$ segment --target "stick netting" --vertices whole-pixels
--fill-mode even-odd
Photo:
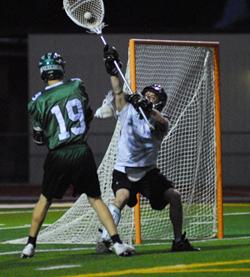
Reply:
[[[103,1],[101,0],[63,0],[63,2],[64,8],[67,14],[76,24],[80,26],[88,29],[92,29],[99,26],[102,23],[104,15],[104,8]],[[88,20],[85,16],[86,11],[87,12],[91,13],[92,17]]]
[[[215,150],[216,146],[215,137],[214,64],[214,49],[209,47],[177,45],[171,45],[160,43],[149,44],[140,42],[135,44],[136,84],[139,92],[146,86],[153,83],[159,83],[164,87],[168,95],[168,101],[164,110],[170,117],[170,131],[163,141],[158,159],[158,166],[163,174],[175,183],[177,189],[181,192],[184,209],[184,228],[189,238],[205,238],[214,236],[216,232],[216,167]],[[83,194],[74,205],[56,222],[41,232],[38,238],[38,243],[92,243],[96,241],[99,222],[94,212],[90,207],[85,196]],[[168,207],[163,211],[153,211],[150,207],[147,199],[141,198],[141,235],[143,240],[151,240],[172,239],[172,228],[168,213]],[[111,186],[112,172],[116,157],[116,147],[120,128],[118,123],[109,146],[102,162],[98,170],[103,198],[106,203],[112,202],[113,197]],[[118,228],[122,238],[129,243],[134,237],[134,222],[133,209],[125,208],[122,213],[122,218]],[[129,79],[129,61],[125,78]]]

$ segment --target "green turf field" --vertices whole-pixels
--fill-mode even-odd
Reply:
[[[0,210],[0,277],[45,276],[85,276],[101,277],[110,276],[195,276],[200,276],[205,274],[207,276],[250,276],[250,204],[225,204],[224,209],[225,239],[221,240],[214,239],[207,241],[198,241],[192,243],[202,248],[202,252],[186,253],[169,253],[170,241],[163,244],[144,245],[136,247],[137,253],[132,257],[121,258],[112,254],[106,255],[96,254],[94,250],[94,246],[72,245],[38,245],[37,249],[36,256],[31,259],[20,259],[19,256],[23,245],[3,244],[4,241],[22,237],[27,235],[31,218],[31,210],[27,209],[10,210]],[[49,213],[45,224],[50,224],[62,215],[66,209],[52,209]]]

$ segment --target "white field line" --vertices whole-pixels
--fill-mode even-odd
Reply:
[[[80,251],[85,250],[94,250],[95,248],[94,246],[90,246],[88,247],[70,248],[58,248],[44,249],[36,250],[36,253],[58,252]],[[228,238],[218,239],[216,238],[203,240],[199,240],[193,241],[199,243],[211,241],[216,241],[235,240],[246,239],[250,239],[250,235],[248,236],[244,236],[235,238]],[[169,244],[171,243],[167,241],[167,242],[152,243],[148,243],[139,245],[134,246],[137,248],[138,248],[146,246],[150,246],[161,245]],[[13,255],[20,254],[20,251],[12,251],[10,252],[0,252],[0,256],[9,255]]]
[[[250,239],[250,235],[248,236],[237,237],[231,238],[222,238],[224,239],[213,238],[201,240],[192,240],[192,242],[198,243],[213,241],[220,241],[235,240],[246,239]],[[147,243],[139,245],[135,245],[137,246],[135,247],[146,246],[163,245],[167,243],[171,243],[167,241],[167,242],[151,243]]]
[[[55,252],[65,252],[74,251],[91,250],[95,248],[93,247],[82,247],[80,248],[61,248],[63,249],[58,248],[52,249],[54,248],[50,249],[44,249],[36,250],[36,253],[40,253]],[[0,252],[0,256],[9,255],[14,255],[19,254],[22,252],[20,251],[12,251],[8,252]]]
[[[36,270],[42,271],[51,270],[64,269],[68,268],[72,268],[81,267],[81,265],[79,264],[72,265],[68,265],[64,264],[66,265],[60,265],[54,266],[44,267],[36,268]]]
[[[32,210],[23,210],[19,211],[3,211],[1,212],[0,210],[0,215],[9,214],[16,214],[31,213],[34,211]],[[224,213],[224,216],[241,215],[249,215],[250,213],[250,212],[238,212],[236,213]],[[57,212],[61,212],[69,210],[67,209],[49,209],[48,213]],[[3,225],[5,224],[0,224],[0,226]],[[196,215],[195,217],[197,217]],[[161,219],[162,221],[162,218]]]
[[[3,211],[1,212],[0,210],[0,215],[9,214],[20,214],[27,213],[31,213],[34,211],[32,210],[23,210],[21,211]],[[67,211],[67,209],[49,209],[48,213],[56,212]]]
[[[23,208],[21,209],[26,208],[34,208],[36,204],[37,203],[34,203],[30,204],[0,204],[0,209],[16,209]],[[74,203],[72,202],[67,202],[63,203],[52,203],[51,208],[58,208],[62,207],[63,208],[67,208],[72,207]]]
[[[0,230],[12,230],[16,229],[29,228],[30,226],[30,224],[27,224],[19,226],[3,227],[1,227],[6,225],[4,224],[0,224]],[[2,214],[11,214],[28,213],[33,211],[6,211],[4,212],[0,212],[0,216]],[[250,215],[250,212],[242,212],[240,213],[225,213],[224,216],[229,216],[246,215]],[[193,225],[198,224],[209,224],[212,222],[199,222],[195,223],[192,223]],[[48,211],[51,212],[56,212],[65,211],[62,209],[54,210],[56,209]],[[43,227],[49,226],[51,224],[43,224]],[[66,212],[66,209],[65,210]]]
[[[250,215],[250,212],[241,212],[239,213],[224,213],[224,216],[228,216],[241,215]]]
[[[17,229],[28,228],[32,225],[28,224],[24,224],[26,225],[17,226],[7,227],[0,227],[0,230],[8,230]],[[51,224],[43,224],[43,227],[49,226]]]

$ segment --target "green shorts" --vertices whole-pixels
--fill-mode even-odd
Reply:
[[[73,195],[75,196],[84,193],[91,197],[99,197],[101,194],[99,181],[97,173],[97,169],[95,161],[91,150],[87,144],[83,144],[79,145],[71,145],[55,150],[49,152],[46,158],[44,165],[44,173],[42,185],[42,194],[50,201],[54,198],[61,199],[71,184],[73,187],[74,191]]]

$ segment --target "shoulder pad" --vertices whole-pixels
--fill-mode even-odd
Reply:
[[[82,79],[78,78],[72,78],[67,81],[69,82],[77,82],[82,85],[84,86],[85,85]]]
[[[82,82],[83,81],[79,78],[71,78],[70,81],[78,81]]]
[[[36,101],[38,97],[39,97],[43,94],[42,93],[40,90],[39,92],[35,94],[32,98],[32,101]]]

